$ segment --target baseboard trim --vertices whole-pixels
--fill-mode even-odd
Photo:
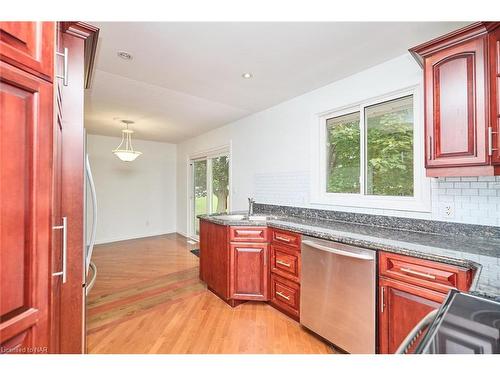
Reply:
[[[103,240],[96,240],[95,244],[97,245],[106,244],[123,241],[137,239],[152,237],[154,237],[164,235],[178,233],[174,231],[170,231],[172,232],[166,232],[150,233],[146,235],[137,235],[120,237],[110,238]]]

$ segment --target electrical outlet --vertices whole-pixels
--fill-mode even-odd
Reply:
[[[454,203],[450,202],[444,202],[440,204],[440,208],[439,212],[441,217],[448,218],[453,218],[455,215],[455,208]]]

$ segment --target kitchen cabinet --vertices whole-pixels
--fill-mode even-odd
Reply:
[[[470,287],[473,275],[472,270],[447,264],[391,253],[379,252],[379,295],[378,317],[379,352],[385,354],[394,353],[404,339],[413,328],[426,314],[440,306],[450,289],[458,289],[466,292]]]
[[[498,132],[500,119],[499,114],[498,85],[500,73],[500,22],[479,22],[413,48],[409,51],[414,55],[423,68],[424,74],[425,126],[425,163],[427,177],[500,175],[499,141]]]
[[[51,82],[53,78],[54,62],[54,38],[55,22],[0,22],[0,59],[30,74]]]
[[[242,301],[254,300],[263,301],[268,301],[269,269],[269,253],[267,239],[267,227],[244,227],[236,226],[232,227],[217,224],[201,219],[200,224],[200,277],[206,284],[209,289],[233,307]]]
[[[297,233],[271,228],[270,233],[271,242],[270,271],[270,304],[299,322],[300,317],[300,281],[301,259],[300,247],[301,245],[301,235]]]
[[[228,227],[212,223],[205,220],[200,220],[200,277],[207,285],[210,290],[220,297],[225,300],[229,300],[229,270]]]
[[[85,338],[83,316],[84,303],[83,224],[83,149],[84,141],[83,104],[84,90],[88,85],[97,39],[97,29],[87,24],[78,22],[0,22],[0,130],[1,154],[0,179],[2,183],[0,208],[2,260],[0,266],[2,289],[0,296],[0,347],[2,352],[21,352],[83,353]],[[66,47],[70,53],[63,56],[55,54]]]
[[[52,84],[0,60],[0,141],[1,145],[0,172],[1,188],[0,212],[1,232],[0,241],[1,253],[0,268],[1,282],[0,305],[0,348],[3,353],[13,352],[24,353],[37,348],[42,352],[47,351],[49,346],[49,330],[50,266],[48,262],[50,251],[51,152],[52,122]]]
[[[379,353],[386,354],[394,353],[408,334],[420,321],[426,315],[431,311],[438,308],[447,296],[444,294],[429,290],[406,283],[384,278],[379,278],[379,295],[380,299],[379,314]]]
[[[269,256],[268,251],[268,244],[247,243],[230,244],[230,298],[240,300],[247,300],[268,301],[268,260]]]

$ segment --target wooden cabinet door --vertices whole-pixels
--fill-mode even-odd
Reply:
[[[405,283],[383,278],[379,278],[379,304],[378,308],[379,314],[379,352],[383,354],[390,354],[395,352],[401,343],[412,329],[431,311],[438,308],[447,295]]]
[[[244,243],[238,244],[232,243],[230,246],[230,298],[240,300],[255,300],[264,301],[268,300],[268,279],[269,275],[268,262],[268,244]]]
[[[487,120],[488,116],[486,71],[487,67],[486,50],[486,36],[482,36],[435,53],[425,59],[425,92],[426,152],[426,167],[452,167],[468,165],[482,165],[488,163],[487,136]]]
[[[0,241],[0,352],[16,352],[20,353],[47,352],[49,343],[49,332],[50,264],[51,202],[52,134],[53,125],[52,116],[52,85],[0,60]]]
[[[84,126],[83,121],[84,69],[84,40],[60,31],[57,40],[57,46],[59,50],[66,48],[70,51],[68,62],[68,82],[65,86],[60,79],[54,85],[56,109],[54,127],[53,172],[53,213],[52,272],[57,275],[52,278],[52,327],[53,351],[59,353],[84,353],[84,332],[83,328],[84,304],[84,248],[83,225],[84,209],[83,204],[84,190]],[[62,230],[63,218],[66,218],[67,231],[66,258],[62,257]],[[56,74],[64,75],[62,64],[56,64]],[[66,267],[66,281],[62,283],[62,276],[56,274],[61,271]]]
[[[54,22],[0,22],[0,60],[7,62],[24,70],[47,80],[52,81],[53,76],[54,44]]]

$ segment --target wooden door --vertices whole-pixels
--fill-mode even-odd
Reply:
[[[488,163],[487,136],[487,120],[488,116],[486,71],[486,36],[482,36],[435,53],[425,59],[425,97],[426,111],[425,115],[426,127],[426,167],[454,167],[468,165],[483,165]]]
[[[445,298],[445,294],[440,293],[405,283],[384,278],[379,278],[379,304],[378,308],[379,314],[379,353],[386,354],[394,353],[411,330],[431,311],[438,308]]]
[[[54,22],[0,22],[0,59],[20,68],[21,69],[45,79],[51,81],[53,77],[53,65],[54,57],[53,50],[54,28]]]
[[[50,252],[51,210],[52,131],[53,127],[52,114],[52,85],[5,62],[0,61],[0,245],[0,283],[2,290],[0,294],[0,351],[28,353],[37,352],[47,352],[49,344]]]
[[[230,246],[230,298],[240,300],[255,300],[264,301],[268,300],[268,280],[269,276],[268,261],[268,244],[250,243],[243,243],[239,244],[233,243]]]

